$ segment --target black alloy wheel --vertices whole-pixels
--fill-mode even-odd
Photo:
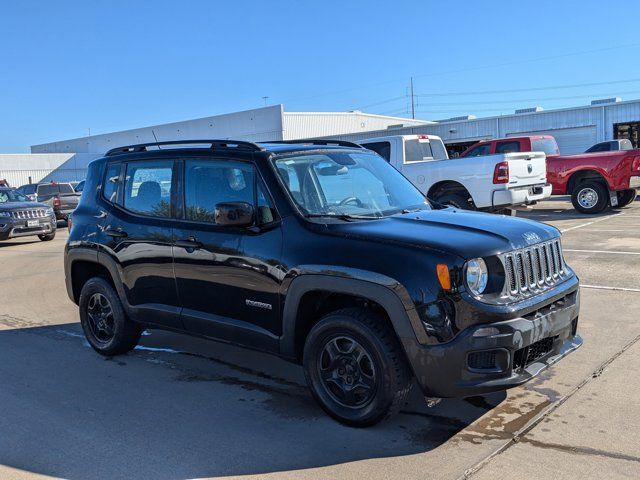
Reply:
[[[106,297],[101,293],[94,293],[90,298],[87,307],[87,324],[93,335],[98,342],[106,344],[113,339],[115,331],[114,319],[112,306]]]
[[[326,342],[321,354],[321,358],[318,364],[319,375],[322,381],[322,385],[326,391],[337,403],[348,408],[359,408],[369,403],[375,395],[377,384],[375,367],[370,355],[361,344],[351,337],[346,335],[341,335],[330,339]]]

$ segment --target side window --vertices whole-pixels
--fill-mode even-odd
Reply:
[[[362,144],[362,146],[377,153],[385,159],[385,160],[390,161],[391,146],[390,142],[374,142],[372,143]]]
[[[497,154],[511,153],[516,152],[520,152],[520,142],[516,141],[510,141],[506,142],[499,142],[496,147],[495,152]]]
[[[167,218],[171,216],[170,200],[171,196],[172,175],[173,161],[152,161],[132,162],[128,164],[125,178],[124,201],[124,208],[136,213],[150,216]]]
[[[112,164],[108,166],[103,183],[103,197],[110,202],[115,203],[117,199],[117,196],[119,181],[121,166],[120,164]],[[82,185],[85,182],[81,182]]]
[[[215,223],[215,208],[218,203],[231,202],[245,202],[254,205],[254,171],[251,165],[238,162],[226,161],[189,160],[185,161],[185,196],[186,218],[190,220]]]
[[[465,157],[469,157],[482,156],[489,155],[490,149],[490,144],[483,144],[475,147],[466,154]]]

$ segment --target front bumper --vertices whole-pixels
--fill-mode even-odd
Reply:
[[[431,397],[466,397],[510,388],[524,383],[580,346],[583,339],[577,334],[579,307],[579,291],[577,287],[550,303],[544,304],[534,311],[520,317],[496,322],[473,325],[462,331],[452,341],[442,344],[429,346],[413,344],[404,346],[418,382],[425,395]]]
[[[51,217],[44,217],[37,219],[37,225],[29,226],[26,219],[17,219],[6,217],[0,217],[0,240],[4,240],[26,236],[43,235],[50,234],[56,231],[56,221]]]
[[[631,176],[629,182],[629,188],[640,188],[640,176]]]
[[[519,188],[501,190],[497,190],[493,192],[492,202],[494,207],[514,205],[530,205],[534,203],[545,199],[551,197],[552,187],[550,184],[544,184],[542,185],[535,185]]]

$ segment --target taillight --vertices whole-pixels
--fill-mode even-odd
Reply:
[[[640,172],[640,156],[636,156],[633,161],[632,166],[632,172]]]
[[[59,197],[54,197],[53,200],[53,206],[55,207],[59,207],[61,206],[61,202]]]
[[[509,183],[509,165],[507,161],[504,161],[496,164],[494,171],[493,182],[494,184]]]

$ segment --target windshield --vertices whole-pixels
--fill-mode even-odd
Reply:
[[[404,177],[380,156],[370,153],[337,151],[317,153],[297,153],[277,156],[274,162],[278,172],[293,199],[304,214],[312,216],[319,215],[380,217],[409,210],[430,209],[429,204],[423,195]]]
[[[21,202],[28,201],[26,197],[20,194],[14,190],[0,190],[0,204],[12,202]]]

